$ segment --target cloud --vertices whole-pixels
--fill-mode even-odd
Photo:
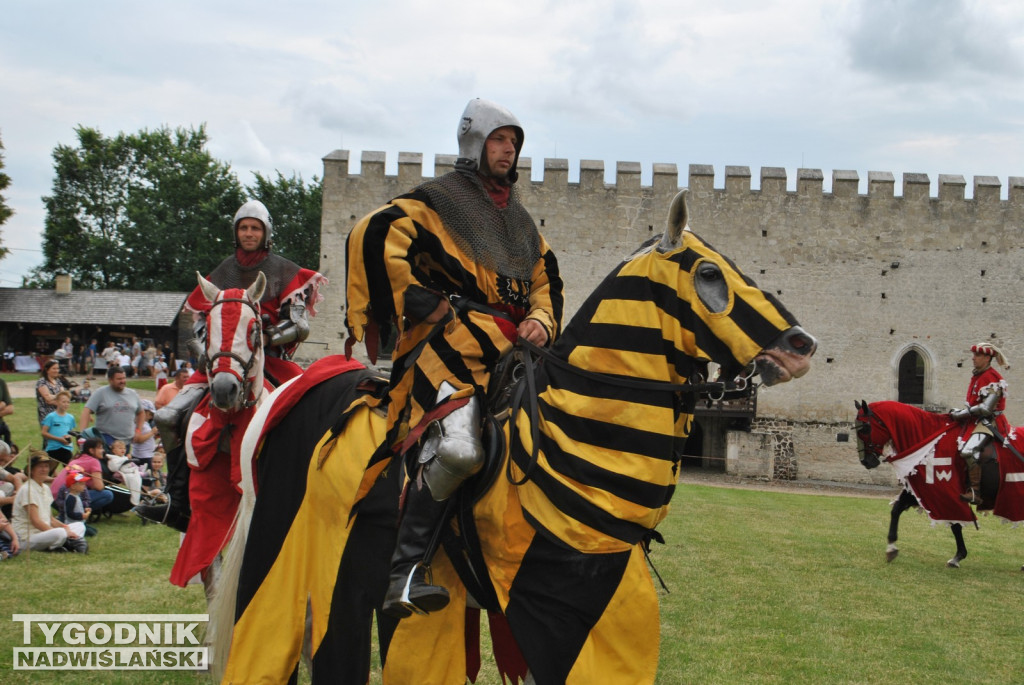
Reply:
[[[849,54],[854,68],[892,82],[942,82],[954,79],[1007,76],[1020,77],[1024,70],[1020,47],[1014,43],[1010,27],[1000,22],[998,16],[988,3],[959,0],[871,0],[862,2],[854,13],[852,26],[847,35]]]

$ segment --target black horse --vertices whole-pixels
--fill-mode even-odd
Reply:
[[[956,446],[959,425],[946,414],[931,413],[899,402],[884,401],[870,404],[864,402],[854,403],[857,408],[856,429],[860,462],[868,469],[876,468],[883,460],[888,461],[884,455],[885,447],[891,444],[896,453],[902,453],[942,433],[935,446],[936,454],[949,463],[958,479],[960,458]],[[990,444],[982,458],[982,503],[977,506],[978,511],[996,510],[1001,479],[994,443]],[[892,504],[886,558],[891,563],[899,553],[897,546],[899,520],[902,514],[909,509],[922,506],[917,496],[908,484]],[[956,542],[956,552],[946,565],[957,569],[968,554],[964,539],[962,522],[952,520],[950,527]],[[964,519],[978,527],[972,512],[969,518],[965,515]],[[963,502],[964,512],[970,512],[970,506]]]

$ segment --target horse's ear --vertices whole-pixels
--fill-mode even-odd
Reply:
[[[684,188],[674,198],[670,207],[665,231],[658,247],[658,251],[663,252],[672,251],[680,247],[682,232],[687,229],[688,219],[687,194],[688,190]]]
[[[261,300],[264,293],[267,281],[264,273],[260,271],[252,285],[251,284],[247,290],[247,294],[252,302],[258,302]]]
[[[201,273],[197,271],[196,274],[200,288],[203,294],[210,303],[214,302],[220,290],[218,287],[203,277]]]

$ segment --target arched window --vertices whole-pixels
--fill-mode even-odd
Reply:
[[[898,371],[898,402],[919,405],[924,405],[924,393],[925,365],[923,357],[916,350],[910,349],[900,359]]]

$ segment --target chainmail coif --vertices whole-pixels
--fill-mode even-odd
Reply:
[[[470,174],[454,171],[421,185],[420,189],[426,193],[449,234],[460,249],[486,268],[505,276],[529,282],[536,263],[540,257],[540,237],[533,219],[519,201],[517,189],[513,186],[506,209],[499,209],[490,198],[476,174]]]
[[[230,257],[222,262],[209,276],[209,280],[221,289],[234,288],[248,288],[256,279],[260,270],[264,273],[267,283],[262,301],[276,300],[299,271],[299,267],[286,258],[270,253],[267,258],[257,264],[250,266],[242,266],[234,257]]]

